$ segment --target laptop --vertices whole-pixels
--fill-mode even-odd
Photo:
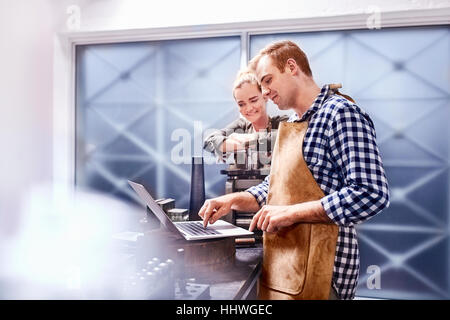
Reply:
[[[217,220],[215,223],[204,228],[202,221],[194,221],[172,222],[161,207],[156,202],[144,186],[138,183],[129,180],[127,181],[140,198],[150,209],[156,216],[164,228],[171,232],[179,234],[188,241],[193,240],[199,240],[229,237],[239,237],[251,235],[254,233],[247,230],[222,220]]]

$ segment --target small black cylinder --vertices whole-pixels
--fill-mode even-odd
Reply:
[[[192,157],[191,181],[190,198],[189,220],[202,220],[198,215],[198,213],[203,204],[205,200],[205,191],[204,174],[204,170],[203,157]]]

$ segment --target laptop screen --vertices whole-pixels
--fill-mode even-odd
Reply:
[[[179,231],[174,225],[172,221],[170,220],[162,209],[155,201],[150,194],[143,185],[128,180],[128,182],[133,189],[138,195],[141,199],[150,209],[156,216],[161,223],[167,230],[172,231],[179,233]]]

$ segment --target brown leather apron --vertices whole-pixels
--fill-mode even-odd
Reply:
[[[334,224],[314,223],[298,223],[289,227],[283,228],[275,233],[264,232],[263,243],[264,250],[263,257],[262,273],[259,280],[258,293],[258,299],[287,299],[291,300],[314,299],[329,299],[338,233],[338,226]],[[308,121],[289,123],[285,122],[280,124],[272,158],[267,205],[289,205],[321,199],[324,195],[308,168],[303,157],[303,141],[308,125]]]

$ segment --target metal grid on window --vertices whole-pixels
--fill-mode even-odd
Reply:
[[[182,154],[185,158],[181,164],[172,162],[172,151],[182,140],[172,136],[173,131],[180,129],[189,134],[190,149],[184,151],[193,154],[201,149],[201,131],[211,127],[219,129],[239,116],[231,92],[231,85],[240,63],[240,37],[222,37],[217,38],[139,42],[77,46],[77,101],[76,182],[78,186],[88,187],[114,195],[120,198],[137,201],[136,197],[127,184],[127,179],[143,182],[155,197],[175,198],[177,207],[189,208],[190,176],[190,154]],[[205,170],[206,197],[212,197],[225,193],[225,177],[218,173],[224,165],[206,165]]]

